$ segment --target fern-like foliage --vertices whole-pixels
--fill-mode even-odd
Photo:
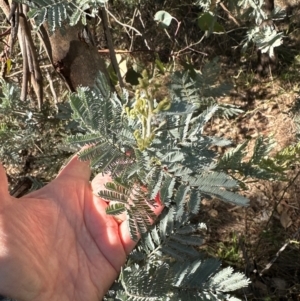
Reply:
[[[243,112],[239,107],[231,104],[227,104],[217,103],[216,97],[223,96],[229,92],[232,87],[228,84],[224,83],[216,84],[220,71],[220,67],[216,58],[210,62],[206,64],[200,72],[192,71],[181,72],[177,71],[173,75],[172,81],[170,85],[170,89],[173,100],[179,99],[184,103],[188,103],[192,104],[200,110],[202,111],[211,106],[218,104],[218,114],[227,118],[238,115]]]
[[[286,13],[282,8],[277,7],[272,11],[270,15],[267,15],[263,8],[264,3],[263,1],[243,0],[238,1],[238,6],[243,9],[248,8],[244,11],[247,18],[252,17],[255,21],[255,25],[247,32],[247,36],[244,42],[243,49],[244,50],[249,46],[250,42],[255,43],[258,48],[263,53],[268,53],[270,57],[274,57],[274,48],[280,46],[283,42],[283,32],[278,32],[275,25],[269,21],[281,19],[285,18]]]
[[[163,212],[160,222],[147,233],[143,235],[141,242],[131,254],[126,266],[119,277],[123,287],[114,288],[117,292],[117,300],[220,300],[228,297],[226,293],[241,287],[248,285],[249,281],[241,273],[234,273],[231,268],[220,270],[220,262],[216,259],[208,259],[199,254],[194,247],[200,246],[204,241],[199,235],[199,231],[205,229],[205,225],[201,224],[195,225],[190,223],[187,213],[182,222],[174,222],[174,217],[176,214],[176,207],[173,206]]]
[[[227,293],[238,288],[249,285],[249,281],[241,273],[233,273],[232,269],[228,268],[218,271],[220,267],[220,262],[215,259],[207,259],[202,258],[194,260],[185,260],[185,262],[174,262],[158,261],[144,266],[132,265],[124,269],[121,274],[120,280],[124,288],[117,291],[117,299],[122,301],[135,300],[151,301],[154,300],[178,300],[182,301],[191,300],[227,300],[231,297]]]
[[[253,19],[253,24],[247,32],[247,35],[244,41],[242,49],[244,52],[253,42],[262,53],[268,53],[270,57],[274,57],[274,49],[282,44],[284,35],[283,32],[278,32],[277,28],[273,23],[273,21],[283,19],[286,17],[286,11],[277,6],[272,11],[267,14],[264,8],[265,1],[261,0],[240,0],[238,1],[228,3],[231,8],[231,12],[238,12],[238,17],[248,21],[249,19]],[[205,28],[208,34],[213,32],[224,31],[221,25],[217,22],[218,10],[217,11],[218,6],[212,5],[214,1],[208,0],[198,0],[194,3],[202,8],[204,12],[200,17],[198,20],[198,24],[202,25],[202,28]],[[204,17],[201,21],[201,16]]]
[[[189,220],[199,212],[202,197],[217,197],[225,201],[241,205],[247,205],[247,199],[235,192],[239,184],[224,172],[215,170],[215,161],[216,155],[210,148],[215,145],[225,146],[231,144],[227,140],[216,137],[210,137],[203,134],[205,125],[220,108],[216,105],[206,105],[200,113],[199,94],[196,82],[187,81],[187,74],[182,74],[182,83],[187,83],[183,92],[177,76],[170,86],[171,98],[157,103],[151,96],[147,89],[148,81],[142,79],[134,98],[130,99],[126,90],[121,97],[110,93],[103,74],[99,74],[96,86],[92,88],[81,88],[70,96],[70,101],[74,119],[79,123],[83,134],[78,134],[69,138],[68,142],[79,147],[90,145],[79,153],[80,160],[89,160],[100,172],[110,173],[114,182],[106,184],[106,189],[99,192],[99,196],[114,203],[107,208],[107,214],[116,215],[126,213],[131,237],[135,240],[142,237],[139,245],[130,256],[129,260],[120,277],[123,289],[118,289],[117,298],[123,300],[195,300],[209,298],[215,300],[224,294],[223,283],[232,279],[232,283],[237,283],[237,287],[242,287],[248,283],[246,279],[225,271],[219,276],[220,261],[203,258],[196,249],[203,243],[202,231],[204,224],[194,225]],[[155,206],[155,202],[159,198],[165,208],[156,225],[151,225],[155,217],[151,207]],[[257,146],[261,153],[267,151],[262,147]]]
[[[99,6],[104,6],[108,0],[78,0],[74,1],[60,0],[24,0],[23,3],[27,4],[30,8],[28,15],[28,17],[34,19],[37,27],[38,27],[45,22],[47,22],[49,28],[52,32],[59,28],[61,29],[66,23],[72,26],[76,24],[81,20],[84,25],[86,25],[86,18],[88,14],[93,17],[97,14]],[[89,9],[89,13],[85,12]]]
[[[102,73],[98,79],[94,88],[79,88],[78,93],[70,95],[70,102],[73,112],[73,118],[78,121],[81,126],[86,130],[86,134],[79,134],[68,138],[68,143],[80,146],[91,145],[88,149],[81,151],[80,156],[82,160],[91,160],[93,166],[100,168],[102,172],[110,172],[114,174],[119,174],[119,170],[123,170],[126,165],[133,160],[127,157],[124,151],[126,147],[126,142],[121,134],[123,130],[121,119],[122,108],[119,101],[116,97],[111,97],[110,90]]]
[[[128,114],[130,107],[124,107],[130,102],[127,98],[127,93],[123,101],[110,94],[107,86],[102,87],[105,77],[101,74],[97,84],[93,89],[82,88],[70,97],[71,106],[74,112],[73,116],[81,125],[86,130],[86,134],[71,137],[67,142],[81,146],[89,143],[90,147],[80,152],[79,157],[83,160],[89,160],[103,172],[110,172],[113,177],[122,179],[123,186],[128,185],[126,192],[109,191],[109,195],[101,191],[101,196],[110,200],[122,202],[128,200],[125,208],[129,218],[132,238],[136,238],[139,232],[143,232],[147,224],[144,219],[140,224],[136,222],[136,207],[143,208],[144,212],[150,210],[146,201],[140,202],[143,197],[136,197],[134,185],[138,183],[147,187],[146,199],[153,200],[158,194],[165,205],[176,205],[177,210],[176,219],[181,219],[186,209],[191,213],[196,213],[202,196],[216,196],[224,200],[244,206],[248,201],[243,197],[230,191],[236,188],[238,183],[230,178],[225,173],[212,171],[215,154],[209,148],[214,145],[228,145],[229,141],[203,136],[203,129],[206,123],[217,110],[217,106],[208,107],[202,114],[195,114],[197,106],[179,105],[185,101],[176,96],[172,99],[169,109],[155,114],[151,113],[147,118],[157,118],[161,121],[159,126],[154,126],[150,131],[151,143],[147,149],[139,144],[141,139],[136,133],[145,133],[150,129],[143,129],[144,123],[131,117],[138,110],[142,111],[141,103],[149,110],[145,101],[137,104],[141,99],[135,99],[131,106],[136,111]],[[114,189],[122,190],[117,185]],[[150,139],[146,137],[143,141]],[[134,195],[133,199],[129,195]]]
[[[42,111],[38,111],[35,107],[32,107],[29,100],[23,101],[20,100],[20,89],[13,84],[0,78],[0,160],[8,166],[14,166],[19,172],[27,169],[27,165],[35,164],[39,166],[39,176],[50,178],[54,175],[63,163],[66,158],[72,153],[61,149],[57,146],[63,141],[64,137],[66,123],[57,118],[54,108],[50,108],[44,107]],[[55,139],[58,143],[51,143]],[[46,132],[47,136],[40,134]]]
[[[285,180],[284,170],[286,165],[292,157],[288,156],[291,154],[286,148],[287,153],[283,150],[272,158],[269,155],[270,151],[275,147],[275,141],[271,138],[267,137],[267,139],[261,136],[256,139],[252,155],[246,159],[248,153],[247,148],[250,141],[246,141],[235,148],[225,153],[216,165],[215,170],[230,170],[234,173],[237,173],[242,176],[242,180],[248,177],[269,180]],[[295,148],[290,147],[291,150]]]

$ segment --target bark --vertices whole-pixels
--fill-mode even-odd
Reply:
[[[58,73],[65,79],[71,91],[75,91],[79,85],[86,86],[93,86],[97,74],[99,70],[106,74],[107,74],[104,61],[99,54],[96,47],[94,45],[85,43],[84,41],[80,40],[80,34],[84,27],[83,25],[79,24],[72,27],[68,26],[64,31],[58,29],[52,35],[46,27],[42,29],[40,34],[47,52],[50,60]]]
[[[52,34],[46,24],[41,26],[39,31],[40,39],[52,64],[61,77],[65,80],[70,90],[74,92],[79,85],[92,87],[94,84],[97,72],[102,71],[108,77],[104,61],[98,52],[97,48],[94,44],[83,41],[81,37],[84,27],[81,23],[74,26],[67,26],[63,29],[58,29]],[[26,98],[27,90],[29,80],[28,73],[34,71],[34,77],[31,76],[31,83],[35,84],[36,81],[38,85],[36,92],[40,108],[42,104],[42,77],[40,73],[36,72],[39,68],[38,64],[33,65],[37,68],[30,68],[29,64],[26,65],[26,59],[28,56],[25,52],[25,47],[28,43],[28,51],[30,50],[31,56],[28,58],[37,58],[36,51],[33,45],[29,27],[19,26],[18,38],[22,51],[25,69],[23,73],[24,81],[22,90],[23,98]],[[16,17],[15,10],[12,5],[11,8],[7,0],[0,0],[0,7],[9,21],[11,16]],[[29,26],[26,19],[19,20],[24,21]],[[27,27],[27,32],[22,32],[22,27],[25,31]],[[26,42],[24,39],[26,36]]]
[[[270,71],[275,71],[277,66],[277,58],[275,54],[274,53],[274,57],[270,57],[267,53],[263,53],[259,50],[257,50],[258,61],[257,72],[262,76],[266,76],[270,74]],[[274,9],[274,0],[265,0],[264,5],[264,9],[266,12],[269,17]],[[268,25],[270,26],[274,26],[273,21],[271,19],[264,21],[260,26]]]

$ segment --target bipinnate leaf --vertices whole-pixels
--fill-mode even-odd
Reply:
[[[126,208],[124,204],[120,204],[116,203],[111,205],[106,208],[106,213],[109,215],[118,215],[124,212],[125,212]]]

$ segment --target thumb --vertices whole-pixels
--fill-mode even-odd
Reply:
[[[5,198],[3,197],[9,196],[8,185],[8,183],[6,173],[4,168],[0,162],[0,199]]]
[[[63,178],[66,177],[72,177],[72,178],[84,180],[89,181],[91,173],[90,166],[90,162],[88,161],[80,161],[77,154],[70,159],[70,160],[60,171],[57,177],[57,179]]]

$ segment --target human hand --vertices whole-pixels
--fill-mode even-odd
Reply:
[[[90,170],[88,162],[80,162],[76,155],[51,183],[39,190],[17,199],[9,195],[7,181],[4,169],[0,163],[0,294],[22,301],[37,301],[58,300],[62,301],[101,300],[118,275],[122,266],[126,262],[126,257],[135,246],[135,242],[131,240],[124,216],[117,218],[106,215],[105,209],[109,204],[93,194],[92,188],[99,190],[104,188],[104,184],[110,180],[109,176],[98,176],[89,184]],[[157,215],[161,213],[162,207],[160,203],[154,210]]]

